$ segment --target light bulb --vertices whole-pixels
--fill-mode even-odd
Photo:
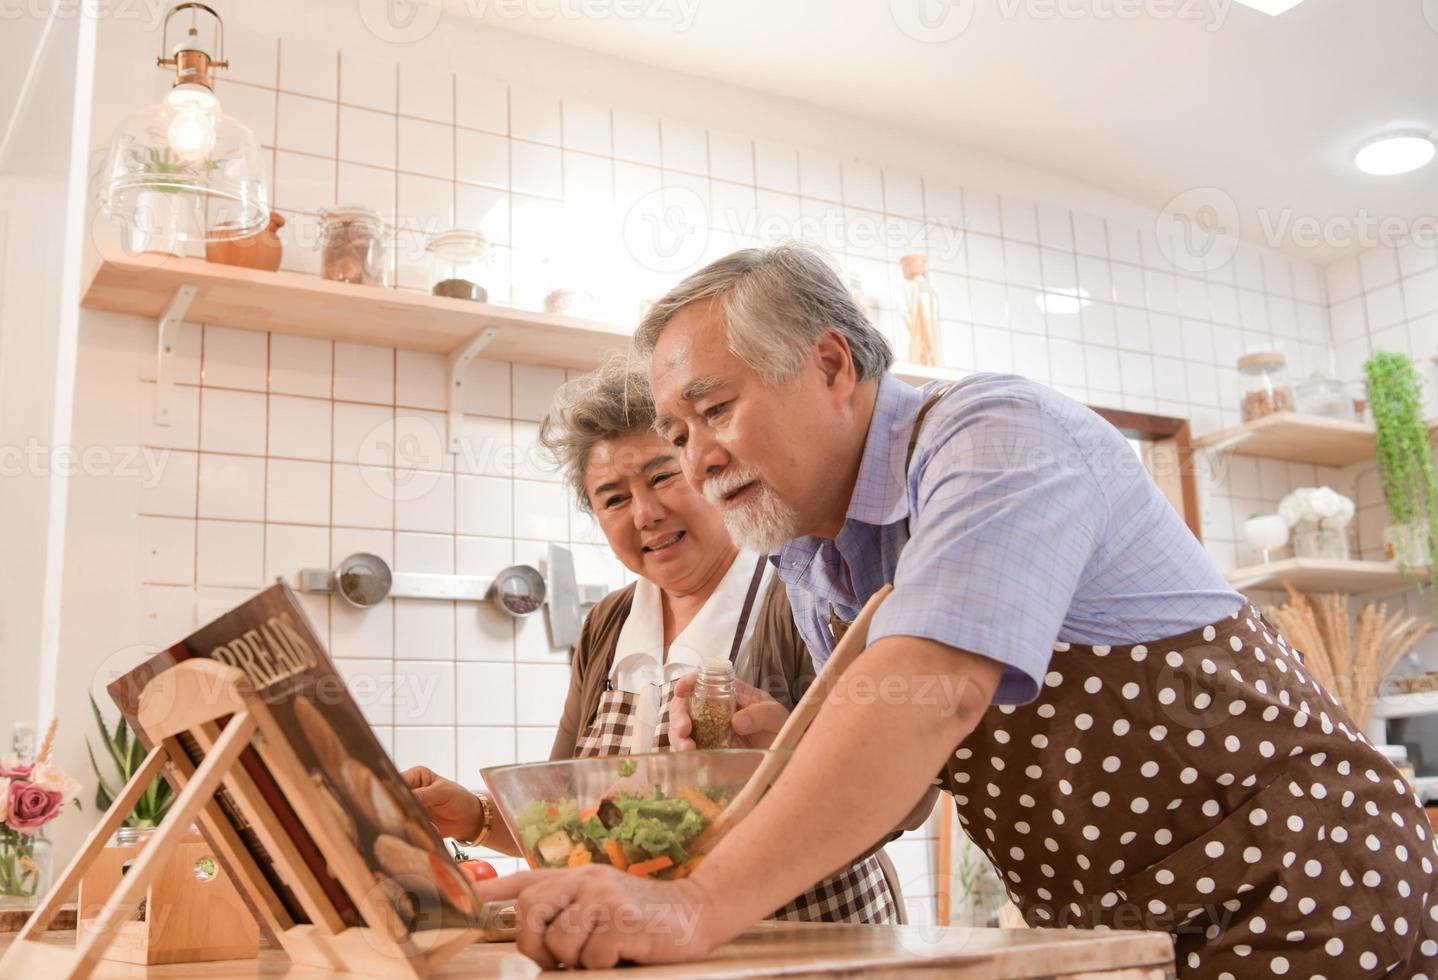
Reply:
[[[204,158],[213,150],[215,143],[214,119],[210,112],[197,108],[188,108],[177,111],[168,128],[168,140],[171,148],[181,159],[191,161]]]

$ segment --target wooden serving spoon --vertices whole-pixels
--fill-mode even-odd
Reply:
[[[781,728],[770,748],[774,750],[791,750],[798,745],[841,676],[866,648],[869,627],[878,608],[894,589],[886,584],[869,599],[837,644],[834,650]],[[762,760],[742,789],[716,819],[689,847],[691,854],[704,854],[735,824],[750,812],[778,777],[789,758],[786,754],[770,754]]]

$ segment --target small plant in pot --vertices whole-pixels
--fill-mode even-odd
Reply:
[[[119,719],[112,732],[108,727],[98,705],[92,695],[90,702],[106,758],[112,763],[115,775],[107,777],[97,759],[94,748],[87,738],[86,745],[97,781],[95,805],[99,811],[105,811],[143,762],[147,752],[140,740],[130,731],[124,717]],[[156,828],[176,798],[168,781],[162,776],[156,776],[124,820],[124,827]]]
[[[1399,353],[1377,352],[1365,365],[1370,405],[1377,430],[1377,460],[1391,525],[1385,530],[1385,546],[1390,558],[1398,562],[1403,572],[1422,588],[1420,572],[1433,564],[1434,530],[1438,528],[1438,478],[1422,409],[1421,381],[1410,358]]]

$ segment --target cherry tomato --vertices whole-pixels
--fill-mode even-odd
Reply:
[[[470,882],[475,883],[498,877],[497,871],[489,862],[481,860],[472,860],[459,863],[459,868]]]

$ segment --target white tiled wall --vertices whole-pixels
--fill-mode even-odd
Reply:
[[[1170,266],[1137,208],[1100,212],[1059,199],[1034,200],[1026,185],[976,187],[956,168],[894,155],[880,142],[858,159],[847,143],[854,122],[834,115],[805,146],[773,139],[790,107],[751,93],[736,93],[756,119],[754,133],[677,113],[599,75],[484,72],[448,32],[411,45],[387,45],[355,27],[353,4],[311,4],[303,27],[274,31],[292,9],[272,2],[235,7],[223,104],[258,132],[276,205],[287,214],[285,267],[315,273],[317,211],[356,202],[381,210],[397,227],[396,287],[424,290],[423,239],[453,223],[481,229],[496,246],[491,299],[533,308],[556,283],[594,291],[592,313],[624,322],[692,267],[744,245],[800,236],[827,247],[879,302],[883,324],[898,343],[899,255],[927,251],[940,303],[944,360],[954,369],[1022,372],[1091,404],[1191,418],[1198,433],[1238,422],[1237,358],[1246,351],[1280,348],[1300,370],[1329,366],[1330,328],[1324,279],[1312,265],[1244,246],[1232,262],[1203,277]],[[538,423],[564,371],[480,361],[466,387],[464,452],[444,453],[441,356],[187,324],[171,427],[146,422],[155,384],[109,350],[113,318],[87,314],[81,363],[104,382],[77,405],[77,419],[95,421],[118,390],[138,400],[138,442],[171,451],[159,478],[139,491],[132,539],[143,641],[167,642],[276,577],[370,550],[402,570],[485,574],[510,561],[538,562],[548,541],[569,542],[587,581],[624,579],[596,532],[531,453]],[[481,765],[546,757],[567,682],[567,654],[551,647],[541,619],[513,623],[484,606],[396,600],[362,613],[337,600],[306,597],[307,607],[398,765],[423,763],[473,784]],[[1402,335],[1416,354],[1437,271],[1431,256],[1403,255],[1328,271],[1341,348]],[[1236,458],[1219,460],[1203,479],[1203,535],[1221,567],[1242,563],[1241,520],[1301,484],[1338,480],[1336,472]],[[116,20],[102,24],[96,136],[162,87],[141,58],[155,40],[140,24]],[[926,882],[932,832],[890,846],[905,882]],[[1078,315],[1045,314],[1039,296],[1081,288],[1093,299]],[[325,40],[315,42],[315,7],[327,9]],[[679,221],[674,242],[645,238],[669,230]]]

